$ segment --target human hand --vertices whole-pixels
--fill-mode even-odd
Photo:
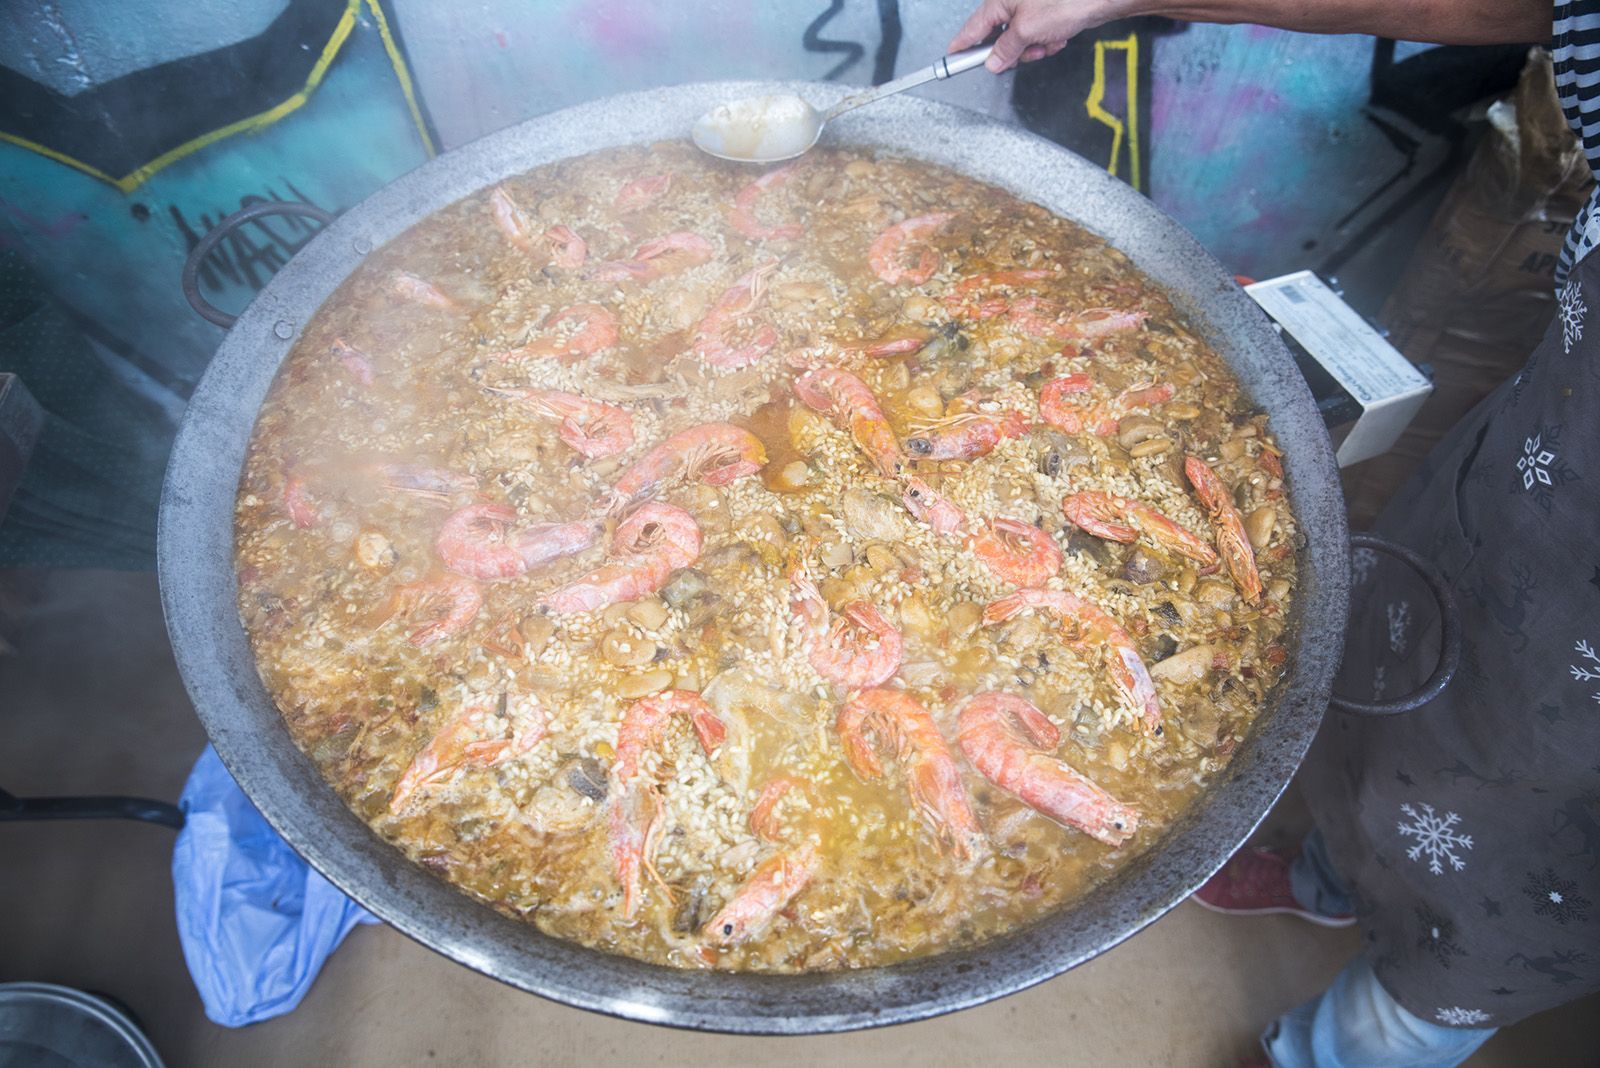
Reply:
[[[1073,35],[1125,14],[1118,8],[1129,5],[1121,0],[982,0],[981,4],[950,43],[949,50],[953,52],[977,45],[1003,23],[1007,27],[995,43],[986,65],[991,72],[1000,73],[1021,62],[1033,61],[1058,53]]]

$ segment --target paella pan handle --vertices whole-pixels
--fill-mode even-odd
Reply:
[[[270,201],[250,205],[224,218],[202,236],[185,261],[181,278],[182,291],[195,312],[208,321],[224,328],[230,328],[238,318],[215,307],[200,292],[198,282],[198,268],[222,240],[243,225],[268,215],[303,215],[316,219],[325,226],[336,218],[332,213],[308,203]]]
[[[1429,560],[1408,548],[1388,539],[1369,533],[1354,533],[1350,539],[1353,548],[1365,548],[1391,556],[1411,568],[1425,583],[1436,602],[1441,628],[1438,662],[1428,679],[1412,692],[1387,701],[1363,701],[1335,694],[1331,695],[1330,702],[1342,711],[1363,716],[1388,716],[1416,710],[1437,697],[1449,683],[1459,667],[1462,643],[1459,613],[1454,595],[1441,571]]]

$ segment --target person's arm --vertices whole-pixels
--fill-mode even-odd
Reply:
[[[1536,43],[1551,37],[1552,0],[985,0],[950,43],[951,52],[976,45],[1004,23],[1008,27],[996,42],[987,67],[995,72],[1058,52],[1072,35],[1117,18],[1154,14],[1191,21],[1222,23],[1251,23],[1310,33],[1362,33],[1399,39],[1454,44]]]

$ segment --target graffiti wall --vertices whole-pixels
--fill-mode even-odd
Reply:
[[[470,0],[244,0],[223,6],[152,0],[138,5],[15,3],[0,8],[0,254],[21,263],[38,298],[80,330],[98,368],[171,415],[195,384],[222,332],[191,314],[177,287],[183,257],[224,214],[260,200],[300,200],[337,212],[430,156],[527,117],[605,94],[694,80],[770,78],[873,84],[933,61],[975,0],[821,0],[781,4],[639,0]],[[1310,38],[1253,27],[1210,27],[1144,19],[1110,25],[1077,40],[1055,58],[998,78],[981,71],[924,89],[927,94],[1028,126],[1098,162],[1169,210],[1235,271],[1261,276],[1306,266],[1385,281],[1404,254],[1377,250],[1403,237],[1460,158],[1467,133],[1457,109],[1513,81],[1521,51],[1427,49],[1358,37]],[[310,221],[275,216],[239,230],[201,272],[202,293],[234,311],[315,231]]]

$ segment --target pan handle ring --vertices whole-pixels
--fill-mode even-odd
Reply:
[[[181,281],[183,294],[195,312],[208,321],[224,328],[230,328],[238,318],[215,307],[200,292],[198,282],[198,268],[223,239],[243,225],[268,215],[304,215],[316,219],[325,226],[334,220],[335,215],[319,207],[301,202],[266,201],[250,205],[224,218],[203,235],[189,254],[183,266]]]
[[[1423,579],[1435,600],[1439,614],[1441,630],[1438,662],[1430,676],[1413,692],[1385,701],[1363,701],[1334,694],[1330,698],[1332,705],[1347,713],[1376,717],[1394,715],[1419,709],[1437,697],[1451,681],[1459,667],[1462,650],[1461,623],[1456,599],[1444,575],[1433,562],[1399,543],[1371,533],[1353,533],[1350,538],[1352,548],[1366,548],[1389,555],[1407,565]]]

